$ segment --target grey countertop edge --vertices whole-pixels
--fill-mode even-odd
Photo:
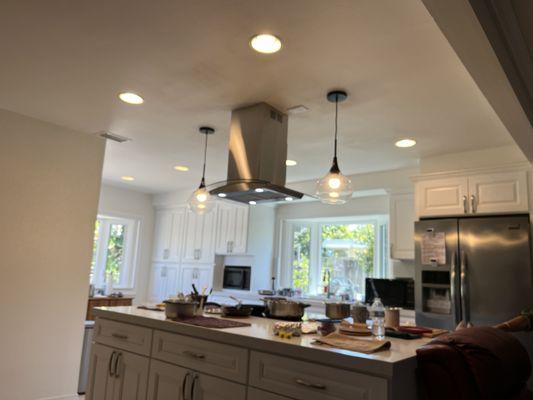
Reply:
[[[284,356],[305,361],[318,363],[329,366],[382,377],[389,379],[401,368],[416,363],[416,355],[393,362],[374,359],[369,355],[339,349],[321,348],[311,348],[295,345],[289,342],[285,343],[273,341],[267,339],[243,336],[233,332],[226,332],[222,329],[213,329],[200,327],[167,320],[158,320],[147,317],[128,314],[107,309],[95,308],[94,313],[97,317],[141,326],[168,332],[176,333],[207,340],[246,348],[257,351]]]

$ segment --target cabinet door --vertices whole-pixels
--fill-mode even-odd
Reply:
[[[186,293],[191,292],[193,283],[200,292],[204,287],[208,290],[212,287],[213,281],[213,265],[206,265],[192,264],[190,265],[183,265],[181,269],[180,290],[181,292]]]
[[[390,256],[392,259],[407,260],[414,260],[414,224],[415,220],[414,199],[413,194],[392,194],[390,200],[390,242],[391,252]]]
[[[418,181],[415,186],[416,195],[415,199],[416,203],[416,209],[418,216],[439,216],[467,214],[469,212],[468,197],[468,183],[466,177],[456,177],[452,178]]]
[[[249,206],[235,206],[235,233],[233,242],[231,245],[231,249],[233,254],[245,254],[247,250],[248,223],[249,211]]]
[[[147,400],[175,400],[183,398],[182,394],[185,389],[185,378],[188,372],[190,373],[187,369],[172,365],[156,360],[152,360],[151,363],[149,377],[148,393]]]
[[[170,259],[170,250],[172,230],[172,213],[168,210],[158,210],[155,214],[155,223],[153,245],[153,261],[162,261]]]
[[[119,351],[117,356],[114,392],[113,400],[145,400],[147,388],[149,367],[149,358],[124,351]]]
[[[152,268],[149,295],[148,297],[150,302],[154,303],[158,303],[177,293],[178,264],[154,264]]]
[[[87,400],[112,400],[113,398],[115,378],[111,376],[110,370],[111,371],[116,353],[114,349],[96,343],[92,347],[88,382],[88,390],[86,396]]]
[[[236,209],[231,204],[221,203],[218,207],[217,213],[216,236],[216,254],[231,254],[231,242],[235,240],[235,219]]]
[[[182,256],[184,236],[185,232],[186,220],[186,208],[176,209],[171,211],[172,217],[172,227],[170,240],[169,244],[170,252],[168,261],[179,262]]]
[[[468,181],[469,185],[470,202],[471,212],[475,214],[482,213],[528,212],[528,198],[527,171],[515,171],[511,172],[488,174],[482,174],[469,177]]]
[[[188,210],[186,219],[185,244],[184,254],[183,257],[184,261],[191,262],[210,263],[214,262],[214,245],[213,241],[214,237],[214,225],[216,213],[212,212],[202,215],[197,215],[189,211]]]
[[[243,385],[235,383],[222,379],[202,374],[195,374],[192,378],[191,390],[192,394],[191,400],[246,400],[246,387]]]

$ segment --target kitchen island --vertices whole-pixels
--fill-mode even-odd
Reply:
[[[95,344],[91,359],[88,400],[126,399],[131,400],[147,399],[152,400],[178,399],[187,400],[279,400],[288,399],[311,400],[375,400],[416,399],[415,369],[416,365],[416,349],[426,343],[428,339],[406,340],[390,338],[392,348],[372,354],[358,353],[314,344],[315,334],[282,339],[272,333],[275,320],[256,317],[236,320],[247,322],[251,326],[221,329],[205,328],[167,320],[163,312],[144,310],[132,306],[94,309],[97,319],[94,336]]]

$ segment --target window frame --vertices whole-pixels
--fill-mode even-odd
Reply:
[[[292,252],[294,227],[309,226],[311,230],[310,237],[309,286],[312,288],[317,288],[317,282],[321,282],[322,262],[321,251],[322,247],[321,238],[322,226],[334,224],[373,224],[376,236],[376,246],[374,252],[374,269],[372,277],[379,278],[389,277],[391,272],[391,266],[389,248],[389,215],[367,215],[363,216],[322,218],[309,218],[287,219],[282,220],[280,240],[281,256],[277,268],[277,277],[281,287],[292,287],[293,250]],[[319,293],[314,294],[304,293],[303,297],[312,299],[314,298],[321,299],[325,296]]]
[[[120,224],[125,225],[124,254],[118,282],[113,283],[113,289],[124,290],[133,290],[135,285],[135,273],[137,269],[140,226],[140,219],[121,215],[99,214],[96,219],[100,222],[98,229],[98,240],[95,255],[95,261],[92,284],[99,288],[105,287],[105,271],[108,251],[107,246],[109,240],[111,224]]]

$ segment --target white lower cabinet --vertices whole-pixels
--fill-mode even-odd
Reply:
[[[246,400],[246,387],[242,385],[218,378],[196,372],[182,367],[169,364],[157,360],[153,360],[150,368],[150,372],[148,394],[148,400],[174,400],[178,399],[185,400]]]
[[[178,264],[169,264],[155,263],[152,267],[148,300],[153,303],[158,303],[178,293],[178,274],[179,268]]]
[[[146,399],[149,365],[149,358],[121,350],[105,346],[97,343],[93,346],[88,387],[87,400],[142,400]]]
[[[213,284],[213,265],[190,264],[186,264],[181,267],[179,290],[184,293],[189,293],[192,289],[193,283],[199,292],[204,289],[209,290]]]

